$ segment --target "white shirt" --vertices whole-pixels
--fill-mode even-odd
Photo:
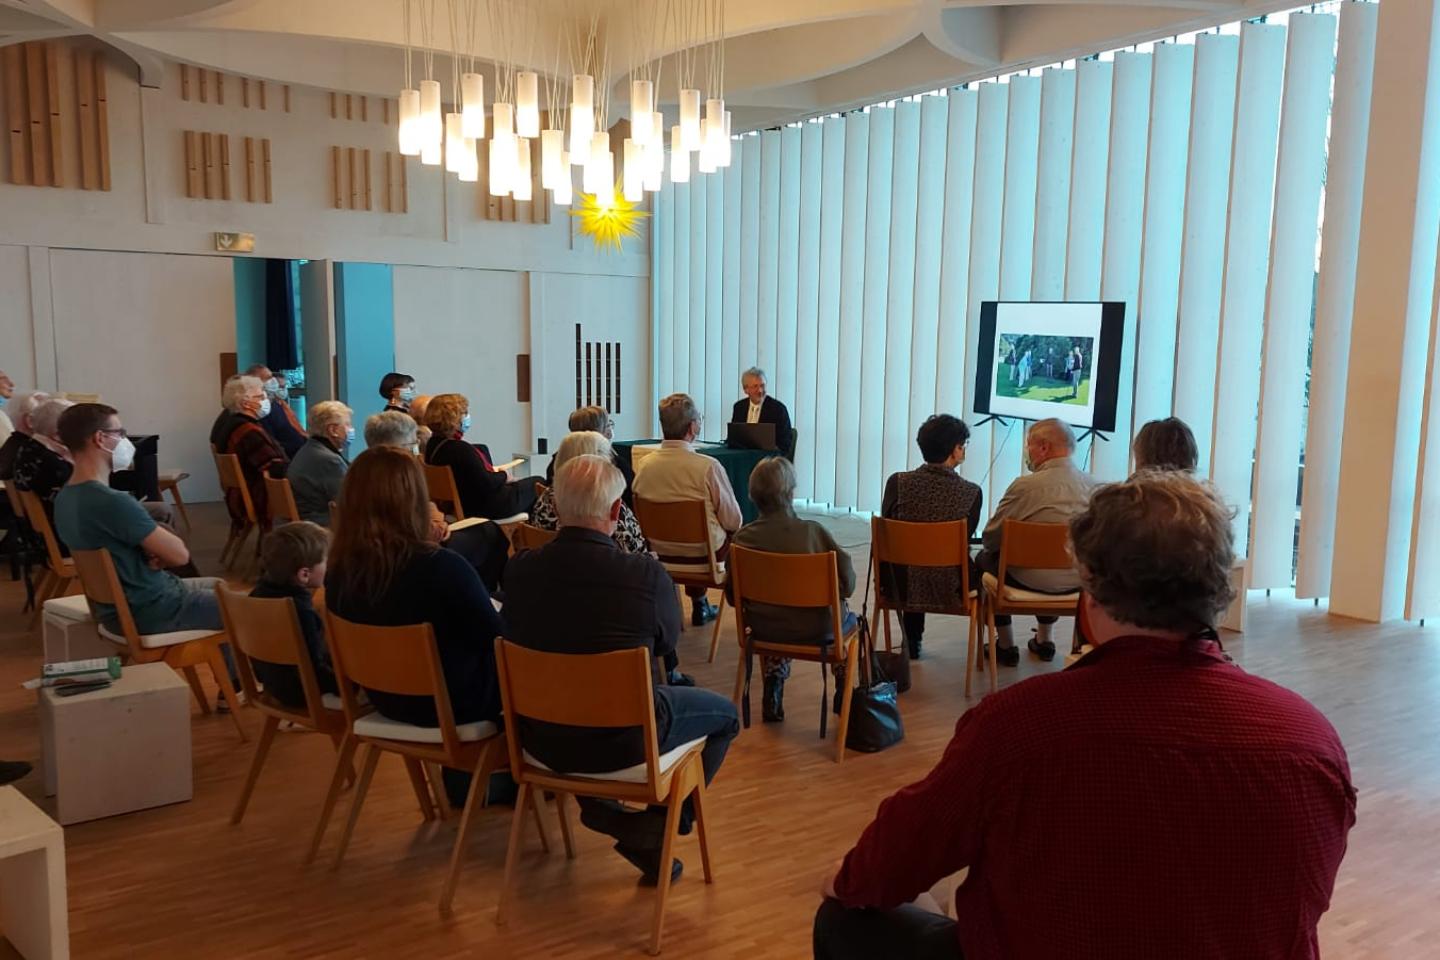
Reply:
[[[760,403],[750,402],[748,410],[746,423],[750,424],[755,424],[760,422],[760,415],[763,405],[763,399]]]
[[[7,413],[2,409],[0,409],[0,445],[8,440],[13,431],[13,425]]]

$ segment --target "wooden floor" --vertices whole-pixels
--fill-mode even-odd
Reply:
[[[335,873],[324,862],[304,872],[299,865],[332,766],[330,744],[316,736],[281,735],[243,825],[231,828],[227,819],[249,759],[228,718],[194,718],[194,801],[67,828],[72,950],[77,958],[185,957],[590,958],[643,955],[654,896],[596,833],[579,830],[579,858],[542,854],[529,833],[512,920],[503,932],[493,922],[510,810],[488,810],[478,825],[451,921],[442,921],[435,906],[454,831],[454,822],[422,827],[402,766],[389,759],[380,768],[345,865]],[[933,624],[903,706],[908,738],[890,751],[833,762],[832,743],[818,741],[819,670],[800,664],[786,694],[787,722],[768,726],[757,724],[738,738],[712,790],[709,805],[717,883],[705,886],[693,837],[678,844],[687,869],[672,894],[666,929],[666,955],[689,958],[799,958],[809,956],[809,933],[821,875],[848,847],[885,795],[924,773],[938,757],[967,701],[963,695],[963,620]],[[1326,958],[1410,958],[1435,955],[1440,936],[1440,630],[1409,625],[1372,626],[1329,617],[1308,602],[1256,593],[1250,601],[1250,632],[1226,646],[1246,668],[1295,688],[1323,709],[1343,736],[1360,793],[1359,818],[1321,934]],[[18,586],[0,581],[0,757],[38,760],[35,698],[17,684],[38,672],[40,641],[24,631]],[[709,631],[686,629],[681,650],[686,669],[711,689],[730,692],[736,660],[732,620],[727,617],[722,653],[713,666],[704,663]],[[196,556],[207,573],[219,548],[220,511],[211,505],[194,508]],[[863,566],[865,526],[854,520],[829,521]],[[1057,668],[1028,659],[1000,675],[1006,683]],[[18,786],[43,804],[39,769]],[[248,727],[258,734],[259,720],[247,711]]]

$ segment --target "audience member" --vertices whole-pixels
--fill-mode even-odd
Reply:
[[[50,398],[49,393],[20,391],[14,394],[6,405],[13,428],[9,436],[0,446],[0,481],[9,481],[14,475],[15,463],[21,449],[32,444],[31,435],[33,431],[31,418],[35,410]]]
[[[221,630],[222,623],[214,590],[220,579],[200,577],[182,580],[165,568],[186,565],[191,557],[183,539],[158,524],[135,498],[107,486],[110,472],[130,468],[135,451],[113,406],[84,402],[65,409],[59,419],[58,432],[75,465],[68,484],[56,494],[54,506],[56,533],[73,550],[108,549],[138,631],[143,635],[186,630]],[[119,630],[112,608],[100,609],[109,629]]]
[[[552,467],[557,469],[573,458],[582,455],[596,455],[606,457],[614,464],[614,455],[609,441],[603,434],[590,430],[570,432],[561,442],[552,461]],[[622,507],[614,534],[615,544],[628,553],[649,553],[650,547],[630,507],[625,505],[622,498]],[[530,524],[545,530],[558,530],[560,525],[553,484],[539,494],[531,511]]]
[[[670,578],[658,561],[643,553],[625,553],[612,538],[622,508],[623,477],[605,456],[581,455],[567,461],[557,472],[555,488],[561,531],[552,543],[514,557],[505,575],[507,636],[521,646],[556,653],[589,654],[641,647],[660,657],[673,652],[681,630],[681,613]],[[739,727],[735,706],[726,698],[709,690],[661,685],[654,692],[659,752],[664,753],[703,736],[702,761],[707,784],[713,779]],[[613,771],[644,762],[644,744],[639,729],[577,728],[518,719],[525,750],[552,769],[579,774]],[[641,870],[645,884],[658,880],[665,819],[664,807],[631,813],[614,801],[580,798],[583,824],[616,839],[616,851]],[[690,832],[693,812],[688,801],[679,821],[682,834]],[[680,874],[679,860],[672,865],[672,879]]]
[[[741,527],[733,538],[733,543],[752,549],[774,553],[808,554],[834,552],[841,598],[849,598],[857,587],[852,558],[820,523],[796,517],[793,507],[796,483],[795,469],[789,460],[778,456],[760,461],[749,477],[749,493],[759,512],[757,519]],[[826,646],[836,643],[829,609],[782,607],[757,603],[748,605],[745,614],[746,625],[755,640]],[[778,722],[784,719],[783,698],[784,684],[790,674],[790,659],[767,656],[762,658],[763,680],[762,715],[765,722]],[[841,630],[848,631],[856,622],[855,614],[846,609]],[[837,692],[842,686],[843,672],[836,669]],[[727,581],[727,596],[734,597]]]
[[[494,663],[493,640],[504,631],[490,596],[474,569],[457,554],[440,548],[433,538],[429,500],[423,473],[413,454],[380,445],[358,455],[344,481],[325,581],[327,607],[336,615],[356,623],[383,626],[431,623],[456,723],[498,720],[500,705]],[[432,699],[369,689],[369,700],[383,716],[411,724],[434,727],[438,722]]]
[[[1192,474],[1198,465],[1198,447],[1192,432],[1184,420],[1174,417],[1146,422],[1136,435],[1132,447],[1136,472],[1147,469],[1164,470],[1177,470]]]
[[[270,402],[269,408],[261,422],[284,451],[287,457],[294,458],[306,441],[306,431],[288,401],[288,389],[282,385],[278,377],[265,364],[256,364],[245,370],[245,375],[254,377],[261,381],[264,393]]]
[[[1071,427],[1056,418],[1034,422],[1027,433],[1025,460],[1029,471],[1012,482],[996,506],[983,534],[983,548],[974,560],[976,569],[997,576],[1004,519],[1042,523],[1067,523],[1086,508],[1096,482],[1073,462],[1076,441]],[[1076,591],[1080,585],[1079,573],[1073,570],[1041,570],[1009,568],[1006,581],[1012,586],[1041,593],[1060,595]],[[1000,615],[993,617],[998,630],[997,663],[1009,666],[1018,665],[1019,653],[1014,644],[1010,616]],[[1040,616],[1036,633],[1027,644],[1030,651],[1046,662],[1053,659],[1056,649],[1051,635],[1056,616]]]
[[[53,522],[53,505],[55,495],[68,481],[73,470],[69,452],[58,438],[59,420],[64,411],[74,405],[70,400],[50,399],[39,405],[28,417],[30,435],[16,455],[12,476],[17,489],[33,492],[40,498]]]
[[[775,425],[775,439],[777,448],[785,457],[793,459],[793,441],[791,421],[788,410],[782,402],[767,394],[767,380],[765,372],[756,366],[742,373],[741,384],[746,398],[735,403],[732,412],[732,423],[767,423]]]
[[[323,630],[323,622],[313,603],[313,594],[324,582],[326,574],[326,555],[331,538],[324,527],[307,521],[281,525],[268,534],[262,546],[262,570],[258,583],[249,596],[263,598],[288,598],[293,602],[299,627],[322,694],[339,694]],[[307,706],[299,671],[294,666],[251,659],[257,681],[282,705],[304,710]],[[313,429],[315,418],[312,414],[310,421]]]
[[[385,411],[393,411],[409,414],[411,403],[416,398],[415,379],[408,375],[392,371],[383,377],[379,387],[380,396],[386,400]]]
[[[957,469],[964,460],[970,432],[963,420],[944,413],[929,417],[920,427],[915,438],[925,463],[915,470],[898,472],[888,478],[882,500],[882,517],[907,522],[948,522],[965,519],[970,537],[978,534],[983,493],[978,485],[960,476]],[[926,612],[950,609],[965,599],[960,596],[961,578],[959,570],[940,567],[910,567],[886,564],[880,569],[878,588],[893,602],[906,608],[900,617],[910,659],[920,659]],[[971,579],[971,589],[979,589],[978,571]]]
[[[329,524],[329,504],[338,500],[341,487],[348,466],[347,451],[355,433],[352,423],[352,410],[340,401],[322,401],[309,410],[310,436],[294,457],[287,474],[301,519],[310,521],[327,528]]]
[[[433,434],[424,452],[427,464],[450,467],[458,491],[465,516],[499,519],[529,512],[536,498],[533,480],[510,481],[506,473],[495,470],[485,448],[465,442],[464,435],[471,426],[468,401],[462,394],[439,394],[432,399],[427,412],[427,423]]]
[[[14,428],[13,423],[6,411],[7,406],[14,392],[15,385],[12,379],[2,371],[0,371],[0,445],[4,444],[9,438]]]
[[[418,455],[418,425],[408,414],[396,411],[387,411],[372,415],[366,419],[364,437],[367,448],[382,446],[396,447]]]
[[[571,433],[589,431],[600,433],[609,441],[614,441],[613,422],[605,408],[597,404],[579,408],[571,413],[568,420],[568,429]],[[617,452],[612,452],[612,461],[625,479],[626,487],[624,498],[626,505],[633,508],[633,471],[627,457],[623,457]],[[552,485],[554,473],[559,465],[553,457],[547,468],[545,482],[547,486]]]
[[[1210,626],[1231,600],[1232,516],[1214,489],[1174,472],[1146,474],[1100,489],[1069,527],[1095,650],[1067,671],[1036,677],[987,697],[961,717],[942,759],[926,778],[890,796],[830,880],[814,928],[814,956],[823,960],[885,956],[990,958],[1319,957],[1317,922],[1327,908],[1355,814],[1356,797],[1342,743],[1322,714],[1299,696],[1228,663]],[[963,867],[970,871],[955,893],[955,920],[925,911],[909,902]]]
[[[241,375],[231,378],[225,385],[223,399],[226,414],[212,432],[212,442],[219,453],[237,456],[257,519],[264,525],[268,514],[268,497],[264,482],[265,475],[278,478],[286,474],[288,459],[284,451],[261,423],[270,412],[270,399],[265,396],[262,381],[250,376]],[[226,493],[226,501],[234,527],[245,522],[243,502],[239,491],[231,490]]]
[[[423,451],[428,444],[431,434],[431,430],[425,423],[430,402],[434,398],[430,395],[418,395],[410,402],[409,414],[418,425],[417,440],[419,445],[419,449]]]
[[[701,430],[701,416],[693,400],[685,393],[670,394],[659,402],[659,417],[663,439],[659,449],[640,461],[635,473],[634,490],[636,496],[654,502],[700,501],[706,503],[710,543],[722,562],[728,554],[730,535],[740,528],[743,518],[728,477],[719,461],[695,451],[694,442]],[[692,602],[692,625],[700,626],[714,619],[718,611],[709,603],[704,587],[685,587]],[[662,561],[672,563],[696,563],[696,553],[690,545],[654,543]]]

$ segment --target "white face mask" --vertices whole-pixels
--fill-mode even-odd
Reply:
[[[129,437],[122,437],[110,451],[112,455],[112,472],[128,471],[133,465],[136,450]]]
[[[267,417],[271,411],[271,402],[269,397],[264,397],[261,401],[259,409],[256,415],[256,419],[263,419]]]
[[[278,379],[273,376],[263,382],[262,387],[266,394],[273,396],[278,394],[280,390]]]

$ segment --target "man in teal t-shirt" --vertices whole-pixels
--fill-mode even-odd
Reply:
[[[107,485],[111,471],[129,469],[135,450],[125,433],[116,410],[104,404],[82,403],[65,410],[60,419],[57,432],[76,463],[69,483],[56,494],[54,513],[56,532],[71,550],[108,549],[139,634],[151,634],[185,630],[224,629],[215,592],[219,578],[180,579],[166,569],[189,562],[189,550],[179,536],[158,525],[136,499]],[[107,627],[118,630],[111,610],[101,610]]]

